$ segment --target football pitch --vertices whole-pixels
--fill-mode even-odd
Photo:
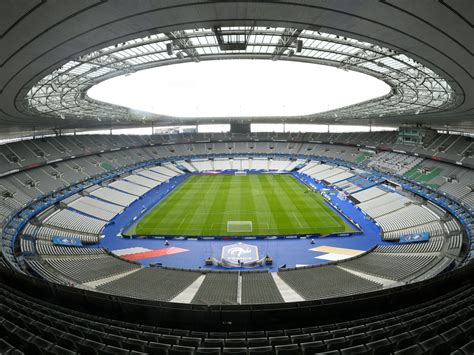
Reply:
[[[326,205],[322,196],[317,192],[312,192],[291,175],[284,174],[252,174],[241,176],[224,174],[220,175],[194,175],[189,177],[128,230],[126,235],[134,235],[149,236],[153,235],[214,236],[277,235],[302,234],[324,234],[354,231],[336,212]],[[228,224],[237,224],[237,229]],[[244,225],[239,232],[239,223]]]

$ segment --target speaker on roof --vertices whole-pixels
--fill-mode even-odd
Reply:
[[[303,45],[303,41],[301,40],[297,40],[296,45],[296,52],[299,53],[302,51]]]
[[[166,46],[167,51],[168,55],[171,55],[169,56],[173,55],[173,45],[170,41],[170,43],[167,43]]]

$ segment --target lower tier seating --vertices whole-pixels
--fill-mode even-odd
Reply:
[[[48,264],[62,274],[77,282],[83,283],[106,278],[140,268],[138,264],[129,263],[114,257],[107,254],[100,254],[98,255],[70,256],[62,257],[48,257],[43,259]]]
[[[338,297],[363,292],[373,291],[382,288],[380,284],[362,278],[341,269],[334,265],[328,265],[323,267],[316,267],[304,268],[293,270],[281,271],[277,274],[303,298],[307,300],[334,297]]]
[[[435,260],[438,257],[431,255],[415,254],[392,254],[375,252],[367,254],[363,257],[348,261],[340,264],[345,268],[346,268],[372,275],[386,279],[395,280],[402,280],[417,272]]]
[[[199,277],[200,272],[191,272],[158,268],[144,268],[122,278],[102,285],[97,288],[100,291],[120,295],[125,295],[129,297],[144,298],[160,301],[169,301],[181,292]]]
[[[5,354],[194,354],[245,354],[249,355],[266,354],[329,354],[333,355],[360,354],[435,354],[470,355],[474,350],[474,285],[469,283],[426,301],[385,313],[371,312],[378,314],[333,323],[319,322],[316,316],[313,325],[287,328],[269,322],[267,329],[234,328],[227,331],[225,324],[212,330],[202,328],[197,323],[189,328],[174,328],[156,324],[161,320],[149,318],[144,314],[145,323],[125,321],[96,315],[77,311],[37,299],[0,282],[0,353]]]

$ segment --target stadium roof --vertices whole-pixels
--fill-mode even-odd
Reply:
[[[85,94],[91,86],[108,78],[156,66],[228,58],[251,58],[310,62],[363,72],[385,81],[393,89],[385,97],[332,111],[302,116],[244,118],[256,122],[373,124],[380,125],[423,124],[441,128],[474,129],[474,97],[472,48],[474,33],[469,17],[474,11],[472,1],[367,2],[363,1],[292,1],[280,2],[256,1],[171,1],[141,2],[120,0],[112,1],[10,1],[0,3],[0,39],[2,47],[0,58],[0,126],[4,136],[11,130],[41,130],[51,128],[80,128],[144,125],[152,122],[156,125],[214,123],[245,120],[240,117],[179,118],[139,112],[94,101]]]

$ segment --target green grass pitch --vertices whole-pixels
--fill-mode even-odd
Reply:
[[[318,192],[312,192],[291,175],[253,174],[242,176],[224,174],[220,175],[192,175],[127,231],[126,235],[175,235],[198,236],[224,236],[310,234],[323,234],[354,231],[351,227],[343,221],[341,217],[325,204],[323,197]],[[227,221],[252,221],[252,232],[228,232]]]

